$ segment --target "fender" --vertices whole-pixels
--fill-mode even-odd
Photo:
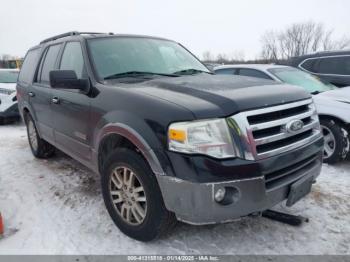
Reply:
[[[141,135],[134,129],[128,125],[122,123],[114,122],[116,123],[111,123],[104,126],[99,132],[95,140],[95,145],[93,151],[92,149],[93,160],[95,163],[96,171],[98,171],[98,155],[100,142],[109,135],[113,134],[117,134],[124,137],[133,143],[141,152],[149,164],[153,172],[156,176],[161,175],[161,176],[166,174],[163,169],[154,151],[151,147]]]

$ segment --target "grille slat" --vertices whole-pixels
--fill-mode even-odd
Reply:
[[[255,146],[256,155],[258,159],[266,158],[271,156],[276,155],[303,145],[314,139],[318,136],[320,136],[319,122],[315,107],[312,100],[306,100],[299,103],[293,103],[280,106],[272,107],[265,109],[248,112],[246,118],[252,134],[251,139],[252,137],[251,145]],[[292,131],[288,129],[288,124],[296,120],[300,120],[304,123],[300,130]]]
[[[237,149],[246,159],[257,160],[268,158],[303,146],[312,142],[322,137],[320,129],[319,121],[315,106],[311,98],[300,101],[248,111],[242,112],[231,117],[230,121],[235,139],[239,139],[243,143]],[[235,125],[239,127],[238,132],[235,128]]]

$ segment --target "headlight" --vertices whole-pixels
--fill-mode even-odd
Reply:
[[[225,119],[213,119],[215,120],[200,121],[184,122],[174,123],[169,126],[168,134],[169,150],[183,153],[194,154],[202,154],[218,158],[227,158],[236,156],[227,124]]]

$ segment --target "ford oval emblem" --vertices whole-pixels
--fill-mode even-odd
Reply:
[[[304,124],[302,120],[294,120],[290,121],[290,122],[286,124],[286,128],[287,132],[292,133],[298,132],[300,130],[304,127]]]

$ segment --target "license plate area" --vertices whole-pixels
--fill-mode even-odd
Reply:
[[[314,178],[312,177],[314,176],[308,176],[298,180],[290,186],[290,190],[288,196],[286,204],[288,207],[293,205],[309,193],[310,193]]]

